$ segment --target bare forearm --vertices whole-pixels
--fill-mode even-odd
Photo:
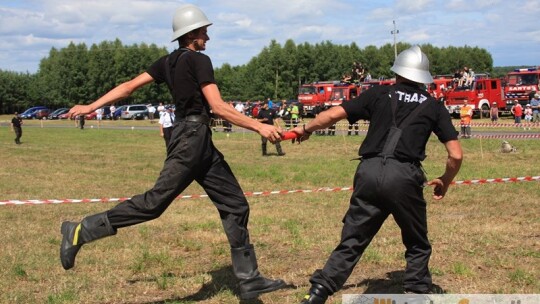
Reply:
[[[440,177],[442,181],[446,184],[451,183],[459,171],[462,163],[462,158],[463,158],[461,146],[457,140],[446,143],[448,155],[447,161],[446,162],[446,166],[444,174]]]
[[[346,118],[346,113],[341,106],[336,106],[320,113],[315,119],[308,123],[305,127],[306,130],[311,133],[317,130],[322,129],[329,127],[338,121],[342,119]]]
[[[240,113],[233,108],[222,100],[218,87],[214,83],[209,83],[202,86],[203,93],[210,104],[212,108],[213,113],[225,120],[235,125],[254,131],[259,132],[263,125],[262,123],[254,119],[252,119]]]
[[[128,83],[122,83],[108,92],[104,95],[95,101],[90,105],[92,112],[104,106],[112,104],[118,101],[126,98],[130,96],[133,92]]]
[[[257,132],[260,128],[261,122],[257,120],[248,117],[240,113],[230,106],[223,102],[223,104],[219,104],[213,107],[212,109],[214,113],[223,119],[237,126],[251,130]]]

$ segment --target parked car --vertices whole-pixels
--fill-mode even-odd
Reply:
[[[56,119],[60,119],[60,115],[65,114],[69,112],[69,108],[59,108],[48,115],[48,119],[54,120]]]
[[[58,116],[60,120],[61,119],[66,119],[70,118],[68,116],[68,112],[61,114]]]
[[[139,112],[134,114],[133,119],[140,120],[149,119],[149,111],[147,108],[145,111]]]
[[[137,104],[139,105],[125,105],[124,108],[121,113],[121,118],[124,119],[136,119],[134,118],[143,119],[147,119],[148,117],[148,110],[146,105],[142,104]]]
[[[125,106],[121,106],[117,108],[113,114],[113,119],[115,120],[120,118],[122,114],[123,109],[124,111]]]
[[[95,111],[93,112],[92,112],[88,114],[85,115],[85,119],[88,120],[95,120],[97,116],[97,112]]]
[[[39,110],[43,110],[44,109],[48,110],[48,108],[44,106],[34,106],[36,107],[32,107],[26,110],[22,113],[21,113],[20,117],[24,119],[35,119],[36,112]]]
[[[48,115],[52,112],[47,108],[45,109],[39,109],[34,112],[33,117],[35,119],[47,119]]]

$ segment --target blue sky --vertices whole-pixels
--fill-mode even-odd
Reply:
[[[172,17],[176,8],[185,3],[192,3],[199,6],[214,24],[209,29],[210,40],[206,52],[212,59],[214,66],[218,67],[225,63],[236,65],[245,64],[273,40],[283,45],[288,38],[298,44],[306,42],[313,44],[325,41],[348,45],[354,42],[361,48],[370,45],[379,46],[393,42],[393,19],[399,31],[396,41],[414,44],[429,43],[437,47],[454,46],[477,46],[485,49],[492,54],[495,66],[520,65],[540,66],[540,0],[393,0],[355,0],[276,0],[270,1],[230,0],[185,1],[165,0],[0,0],[0,70],[35,73],[39,67],[39,61],[47,55],[52,47],[59,48],[67,46],[70,42],[92,44],[119,38],[124,44],[151,43],[173,50],[177,44],[170,43]]]

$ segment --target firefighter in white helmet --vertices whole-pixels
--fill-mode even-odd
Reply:
[[[431,246],[427,236],[426,202],[423,196],[423,188],[426,181],[421,165],[425,157],[425,145],[433,132],[445,146],[448,154],[445,173],[427,183],[434,186],[433,198],[437,200],[444,197],[450,184],[458,172],[462,161],[462,150],[448,112],[442,102],[436,101],[423,87],[433,81],[429,71],[429,60],[417,45],[399,53],[391,69],[396,75],[396,84],[392,86],[377,86],[363,93],[357,98],[321,113],[307,125],[293,129],[301,141],[307,140],[312,132],[325,128],[343,119],[347,119],[351,125],[361,119],[370,121],[369,130],[359,150],[360,160],[354,179],[354,189],[348,210],[344,217],[341,241],[331,254],[323,268],[315,271],[310,280],[311,288],[301,303],[322,304],[329,296],[341,289],[365,250],[388,216],[392,215],[401,230],[403,243],[406,247],[405,256],[407,263],[403,279],[404,291],[414,293],[426,293],[432,290],[432,281],[428,266],[431,250]]]
[[[239,113],[223,101],[215,81],[211,59],[202,53],[206,48],[206,43],[209,39],[206,28],[212,24],[201,10],[193,5],[186,5],[179,8],[174,14],[172,42],[178,41],[180,48],[157,60],[148,70],[129,81],[121,84],[91,104],[74,106],[69,112],[70,116],[82,115],[130,96],[134,91],[151,82],[166,83],[171,91],[175,106],[175,120],[164,166],[153,188],[142,194],[136,195],[107,211],[86,217],[80,222],[63,222],[61,229],[63,236],[60,253],[61,263],[66,270],[74,266],[76,255],[83,244],[108,236],[116,234],[117,229],[141,223],[158,218],[179,194],[194,181],[199,183],[217,208],[231,248],[232,261],[234,274],[239,280],[240,299],[256,298],[259,294],[283,288],[285,284],[282,280],[273,280],[263,277],[259,272],[254,248],[250,241],[248,228],[249,206],[246,197],[222,154],[216,149],[212,141],[210,122],[210,111],[233,124],[255,131],[272,142],[279,141],[281,130],[272,125],[264,124]]]

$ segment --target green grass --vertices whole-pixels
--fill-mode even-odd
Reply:
[[[176,200],[158,220],[119,230],[118,235],[85,245],[78,256],[76,268],[64,272],[57,258],[61,237],[59,231],[62,220],[74,220],[111,208],[115,203],[96,203],[0,206],[0,223],[2,247],[0,258],[0,303],[239,303],[235,282],[230,267],[230,253],[217,210],[207,198]],[[429,233],[433,248],[430,266],[436,283],[451,293],[540,293],[540,261],[538,239],[540,225],[539,182],[531,182],[453,186],[443,201],[433,201],[430,196],[431,187],[425,190],[428,207]],[[164,145],[157,128],[144,121],[107,122],[129,127],[125,129],[88,128],[82,132],[67,122],[54,122],[41,129],[40,122],[25,121],[22,145],[13,144],[13,132],[4,124],[0,129],[0,200],[131,197],[152,187],[165,159]],[[267,276],[284,278],[291,287],[260,297],[262,303],[297,303],[308,288],[308,280],[313,271],[321,267],[337,244],[342,226],[341,221],[348,206],[350,191],[340,191],[249,197],[251,213],[249,226],[252,240],[256,247],[261,272]],[[234,132],[228,137],[217,131],[214,135],[215,145],[224,153],[245,192],[352,186],[352,178],[358,162],[354,160],[363,136],[314,137],[300,145],[283,142],[285,157],[260,157],[260,136],[250,132]],[[328,302],[339,303],[341,293],[361,293],[373,289],[391,293],[400,293],[404,250],[397,225],[389,218],[368,248],[343,290]],[[463,166],[456,180],[540,175],[537,163],[540,140],[508,140],[519,149],[517,153],[501,154],[499,148],[502,140],[462,140],[465,156]],[[424,167],[430,180],[443,172],[446,155],[444,147],[433,137],[428,144]],[[184,195],[205,194],[195,183],[185,190]]]

